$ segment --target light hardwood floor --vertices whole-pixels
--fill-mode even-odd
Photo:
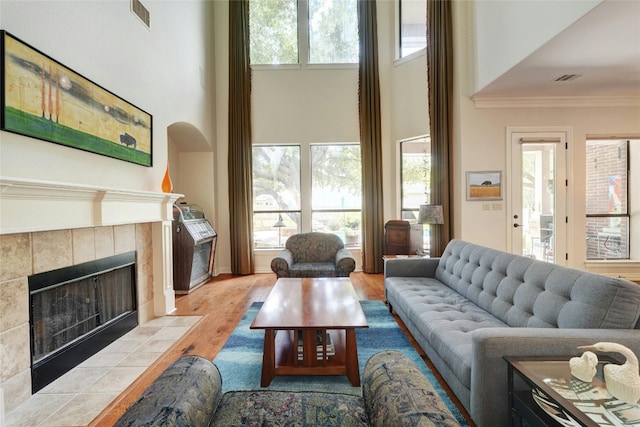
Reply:
[[[175,316],[203,316],[202,320],[194,326],[190,332],[182,338],[100,414],[90,425],[100,427],[112,426],[128,407],[136,400],[155,378],[175,360],[184,355],[197,355],[213,360],[253,301],[264,301],[276,280],[275,274],[255,274],[246,276],[221,275],[187,295],[177,297]],[[383,274],[352,273],[350,278],[358,295],[361,300],[384,300]],[[394,316],[429,367],[436,373],[440,382],[467,419],[468,424],[473,425],[464,409],[439,376],[424,353],[417,345],[400,320]]]

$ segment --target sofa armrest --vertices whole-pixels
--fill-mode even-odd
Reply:
[[[365,365],[362,388],[364,404],[372,426],[394,426],[394,427],[427,425],[450,426],[459,426],[458,422],[435,391],[432,385],[413,362],[402,353],[394,350],[380,352],[372,356]]]
[[[355,270],[355,260],[350,250],[345,248],[344,248],[337,251],[335,260],[336,268],[336,272],[338,276],[348,277],[350,273]]]
[[[271,261],[271,267],[272,271],[276,273],[278,277],[288,276],[288,272],[290,268],[293,264],[293,255],[290,250],[284,249],[277,254]]]
[[[439,263],[440,258],[392,258],[385,260],[384,269],[384,277],[427,277],[431,278],[435,277],[436,269]]]
[[[220,374],[216,366],[210,361],[198,356],[185,356],[178,359],[170,366],[145,390],[140,398],[132,404],[116,423],[115,427],[134,426],[160,427],[167,426],[190,427],[208,426],[217,408],[222,396],[221,389],[222,382]]]
[[[521,328],[483,328],[473,332],[472,343],[471,395],[470,412],[473,419],[478,425],[506,425],[508,421],[508,391],[507,364],[503,356],[577,356],[583,353],[575,347],[582,345],[587,345],[602,341],[616,342],[628,347],[637,354],[640,354],[640,330],[602,329]]]

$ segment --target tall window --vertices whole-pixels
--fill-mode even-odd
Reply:
[[[299,146],[283,145],[257,145],[253,147],[253,176],[254,238],[256,250],[283,247],[290,235],[302,232],[317,231],[334,233],[342,238],[346,246],[359,246],[361,233],[361,186],[360,147],[356,144],[304,144]]]
[[[312,230],[335,233],[341,237],[347,246],[359,246],[361,234],[361,178],[360,145],[311,145],[312,215]]]
[[[430,138],[425,136],[402,141],[400,142],[401,160],[401,207],[402,219],[408,220],[412,222],[417,221],[419,206],[430,202],[430,175],[431,165]]]
[[[250,0],[250,53],[252,65],[283,65],[304,63],[315,64],[335,64],[358,63],[359,55],[357,17],[357,0]]]
[[[316,64],[358,63],[359,57],[357,18],[357,0],[308,0],[309,10],[309,63]]]
[[[405,57],[426,47],[426,0],[399,0],[399,30],[400,34],[399,41],[399,54],[400,58]]]
[[[629,259],[629,245],[630,227],[628,179],[629,175],[629,140],[587,140],[586,145],[586,221],[587,259]]]
[[[280,247],[289,235],[301,231],[301,203],[300,146],[254,146],[252,150],[253,166],[253,211],[254,244],[256,248],[269,248]]]
[[[250,32],[250,58],[251,64],[298,64],[298,51],[297,0],[250,0],[249,8]]]

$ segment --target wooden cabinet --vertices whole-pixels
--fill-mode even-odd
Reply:
[[[399,220],[390,220],[385,225],[385,246],[384,253],[392,255],[402,254],[406,255],[410,254],[411,244],[411,227],[409,221]]]

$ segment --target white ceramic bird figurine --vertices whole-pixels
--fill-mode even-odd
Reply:
[[[638,359],[634,353],[628,348],[620,344],[608,342],[601,342],[588,346],[580,346],[578,349],[620,353],[626,358],[626,362],[622,365],[614,364],[606,364],[603,369],[606,387],[609,393],[620,400],[630,404],[636,404],[640,399],[640,376]]]
[[[574,357],[569,360],[571,374],[578,379],[585,382],[591,382],[596,373],[598,361],[597,357],[592,351],[587,351],[583,353],[581,357]]]

